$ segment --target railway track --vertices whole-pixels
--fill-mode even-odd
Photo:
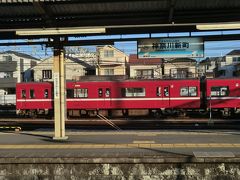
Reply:
[[[113,119],[109,120],[113,125],[112,127],[106,121],[99,119],[94,118],[90,119],[89,118],[85,119],[70,119],[66,120],[66,128],[95,129],[114,129],[115,124],[117,126],[122,130],[127,129],[134,129],[132,130],[141,129],[193,129],[191,128],[198,129],[214,129],[212,128],[221,129],[240,129],[240,119],[212,119],[210,120],[206,118],[182,118],[172,119],[174,118],[160,119]],[[31,119],[9,118],[2,118],[0,121],[0,127],[9,126],[16,126],[20,127],[25,130],[29,129],[48,128],[54,128],[54,119]]]

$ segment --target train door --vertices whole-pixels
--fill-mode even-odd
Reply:
[[[22,99],[21,104],[21,108],[24,109],[26,108],[26,102],[27,94],[26,89],[21,89],[21,93],[20,91],[21,95],[21,101]]]
[[[166,108],[170,107],[170,86],[164,86],[163,89],[163,94],[162,92],[163,96],[163,101]]]
[[[98,89],[98,96],[99,100],[98,103],[98,107],[103,109],[108,108],[110,108],[111,104],[111,88],[109,87],[102,87]]]

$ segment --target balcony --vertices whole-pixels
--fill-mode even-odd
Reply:
[[[11,87],[15,88],[16,87],[17,79],[18,78],[0,78],[1,83],[0,84],[0,88],[11,88]]]
[[[16,71],[17,67],[17,62],[16,61],[6,62],[8,61],[4,61],[0,62],[0,72],[12,72]]]

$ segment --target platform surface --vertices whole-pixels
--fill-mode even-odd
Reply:
[[[122,158],[163,157],[179,157],[214,158],[240,158],[240,131],[201,130],[192,131],[194,130],[159,130],[157,131],[67,131],[68,140],[64,141],[53,141],[53,132],[49,131],[24,131],[16,133],[17,132],[0,132],[0,158],[57,158],[76,158]]]

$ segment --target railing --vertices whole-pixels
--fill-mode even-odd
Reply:
[[[16,95],[14,94],[10,94],[12,95],[0,95],[0,105],[16,105]]]

